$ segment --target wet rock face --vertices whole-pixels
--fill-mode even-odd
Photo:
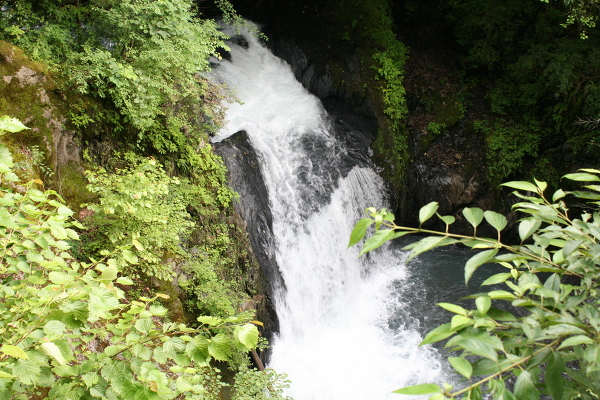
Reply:
[[[269,206],[268,192],[261,173],[256,153],[250,143],[246,131],[241,131],[214,145],[215,152],[222,157],[228,170],[230,186],[240,195],[239,200],[235,202],[236,209],[243,219],[246,231],[249,236],[252,250],[261,267],[261,281],[259,285],[265,292],[261,299],[261,304],[257,304],[258,319],[264,323],[264,335],[270,340],[273,334],[279,330],[279,325],[273,302],[274,287],[285,287],[275,257],[274,250],[274,238],[272,228],[272,216]]]

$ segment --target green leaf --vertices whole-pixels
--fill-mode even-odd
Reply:
[[[448,357],[448,360],[454,369],[459,373],[469,379],[471,378],[473,371],[472,366],[469,361],[461,357]]]
[[[498,309],[492,307],[488,310],[487,315],[488,317],[498,321],[516,321],[516,317],[512,314],[506,311]]]
[[[466,350],[474,354],[494,361],[498,360],[497,352],[492,345],[484,341],[477,338],[469,338],[467,339],[459,340],[458,345],[462,346]]]
[[[562,189],[558,189],[553,195],[552,200],[552,202],[555,202],[565,197],[566,195],[566,194]]]
[[[351,247],[363,239],[366,233],[367,229],[374,221],[369,218],[363,218],[357,222],[353,229],[351,233],[349,242],[348,247]]]
[[[14,133],[19,132],[25,129],[30,129],[21,123],[22,122],[16,118],[11,117],[7,116],[2,116],[0,119],[0,131],[6,131]]]
[[[408,259],[409,261],[418,255],[434,248],[452,244],[457,242],[456,240],[451,238],[440,236],[430,236],[420,240],[410,245],[404,247],[404,249],[412,249],[412,250]]]
[[[529,218],[530,219],[525,219],[520,222],[518,229],[520,238],[522,242],[531,236],[541,225],[541,221]]]
[[[134,282],[129,278],[125,277],[119,277],[118,279],[117,277],[116,283],[123,285],[133,285]]]
[[[498,213],[491,211],[485,211],[484,216],[487,222],[498,231],[502,231],[506,226],[507,225],[507,221],[506,217]]]
[[[464,208],[462,213],[470,224],[475,228],[482,222],[484,213],[483,212],[480,208],[475,207],[473,208]]]
[[[466,310],[462,307],[454,304],[448,303],[437,303],[437,305],[451,312],[462,315],[466,316],[468,314]]]
[[[102,273],[98,278],[99,280],[104,281],[112,281],[116,279],[118,274],[117,266],[113,265],[108,265],[102,272]]]
[[[66,361],[63,356],[58,346],[52,342],[45,342],[40,345],[43,352],[47,355],[51,357],[60,365],[65,365]]]
[[[393,391],[393,393],[409,395],[421,395],[438,393],[442,393],[443,389],[439,386],[434,384],[420,384],[416,385],[409,386]]]
[[[492,276],[485,280],[481,285],[481,286],[494,285],[502,283],[511,278],[511,273],[500,273]]]
[[[13,357],[27,360],[29,358],[25,352],[24,350],[19,347],[12,345],[8,345],[4,344],[0,349],[1,352],[9,356]]]
[[[19,182],[20,180],[18,176],[14,173],[10,171],[7,172],[6,171],[3,177],[5,179],[12,182]]]
[[[428,333],[423,340],[419,345],[420,346],[440,341],[445,339],[456,333],[451,327],[451,323],[447,323],[437,327]]]
[[[537,186],[540,190],[542,192],[544,192],[547,188],[547,183],[543,181],[538,181],[538,180],[534,178],[534,180]]]
[[[72,276],[66,273],[58,271],[51,271],[48,275],[49,280],[57,285],[61,285],[66,284],[72,282],[75,278]]]
[[[481,296],[477,297],[476,301],[475,301],[477,309],[482,315],[486,315],[491,306],[491,298],[486,295]]]
[[[12,367],[12,374],[18,377],[21,382],[22,383],[27,385],[32,384],[40,377],[41,364],[36,360],[23,359],[19,359]]]
[[[575,251],[584,241],[585,240],[568,240],[564,245],[563,250],[562,248],[563,257],[565,258],[567,257]]]
[[[257,328],[254,324],[248,323],[234,328],[234,335],[238,340],[241,343],[249,350],[256,348],[258,341],[259,332]]]
[[[3,226],[9,229],[17,229],[18,225],[15,223],[13,215],[11,215],[7,209],[3,207],[4,208],[0,208],[0,226]]]
[[[545,338],[557,338],[561,336],[586,334],[586,331],[580,328],[573,325],[569,324],[562,323],[562,324],[551,325],[551,326],[545,329],[542,333]]]
[[[211,316],[199,316],[201,317],[197,317],[197,321],[203,324],[211,326],[215,326],[220,324],[223,323],[223,320],[219,318]]]
[[[134,327],[140,332],[146,334],[150,333],[150,332],[154,327],[154,323],[152,319],[150,318],[141,318],[135,322]]]
[[[497,253],[499,249],[491,249],[478,253],[470,258],[465,265],[465,283],[468,284],[468,282],[477,268],[486,263],[490,261]]]
[[[563,348],[568,347],[577,346],[583,344],[590,344],[594,343],[594,341],[588,337],[584,335],[576,335],[578,336],[573,336],[568,338],[561,343],[561,344],[558,348],[559,350]]]
[[[138,262],[138,258],[131,250],[125,249],[122,252],[123,259],[129,263],[132,264],[137,264]]]
[[[555,399],[562,399],[563,395],[565,378],[562,375],[565,370],[565,362],[559,353],[553,352],[547,364],[545,374],[546,377],[545,382],[546,387],[551,396]]]
[[[452,317],[451,322],[451,329],[456,332],[468,326],[472,326],[474,324],[474,320],[471,319],[463,315],[456,315]]]
[[[600,177],[596,175],[588,173],[574,173],[570,174],[567,174],[562,177],[568,179],[575,181],[589,182],[600,181]]]
[[[521,373],[518,377],[514,387],[514,394],[517,399],[522,400],[539,400],[539,393],[534,384],[531,376],[530,372],[525,370],[521,372]]]
[[[436,202],[431,202],[421,208],[419,212],[419,221],[421,224],[425,222],[433,216],[436,212],[440,205]]]
[[[13,167],[13,158],[11,154],[10,150],[3,145],[0,144],[0,172],[5,173],[11,172],[11,168]]]
[[[455,217],[450,215],[446,216],[442,216],[438,214],[438,216],[446,225],[450,225],[454,223],[456,219],[455,218]]]
[[[523,181],[514,181],[510,182],[507,182],[500,185],[503,186],[510,187],[515,189],[533,192],[537,192],[538,188],[533,184],[529,182]]]
[[[211,338],[208,347],[208,351],[211,356],[217,360],[222,361],[228,361],[231,350],[231,345],[230,341],[224,334],[219,334]]]
[[[395,231],[391,229],[383,229],[375,232],[373,236],[372,236],[366,240],[364,245],[359,254],[362,255],[379,247],[391,239]]]
[[[66,328],[66,326],[62,321],[54,320],[50,320],[44,325],[43,330],[46,335],[51,337],[55,336],[59,336],[59,337],[63,335]]]

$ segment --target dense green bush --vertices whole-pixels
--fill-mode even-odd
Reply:
[[[468,75],[475,78],[487,88],[487,112],[491,118],[501,117],[504,121],[501,125],[497,121],[482,130],[489,140],[489,131],[500,132],[500,137],[513,137],[519,140],[505,141],[506,151],[497,146],[488,146],[490,173],[502,179],[522,166],[534,164],[532,157],[552,149],[560,149],[566,142],[568,150],[578,153],[579,159],[595,160],[598,156],[597,142],[600,136],[599,126],[592,124],[577,124],[581,120],[596,120],[600,112],[600,97],[598,89],[598,78],[600,70],[599,29],[581,21],[586,28],[587,39],[581,40],[577,24],[564,24],[566,15],[581,15],[584,6],[589,16],[596,18],[597,6],[596,1],[556,1],[546,4],[542,2],[513,0],[504,1],[460,0],[442,1],[446,15],[460,48],[462,65]],[[496,157],[500,152],[510,159],[501,172],[498,168],[503,157]]]
[[[146,1],[136,0],[114,1],[95,0],[70,4],[60,1],[33,2],[16,0],[7,2],[1,11],[0,36],[27,50],[30,55],[49,64],[62,75],[69,85],[68,90],[74,89],[82,94],[89,94],[118,111],[118,118],[112,124],[121,135],[129,134],[128,140],[151,151],[163,154],[184,151],[187,144],[195,149],[218,124],[222,115],[216,100],[218,89],[209,87],[208,83],[199,73],[209,70],[209,57],[216,54],[216,48],[226,48],[223,35],[213,20],[199,18],[192,0],[160,0]],[[108,120],[107,115],[101,117],[84,115],[92,111],[84,108],[71,115],[74,125],[87,124],[97,119]]]
[[[394,223],[394,216],[385,210],[367,209],[370,216],[357,222],[350,239],[350,245],[356,245],[366,234],[368,227],[374,225],[376,231],[364,243],[361,254],[375,249],[391,239],[413,233],[427,234],[404,248],[411,251],[409,259],[434,248],[460,243],[477,251],[465,264],[465,283],[469,281],[474,272],[485,264],[495,263],[505,268],[505,272],[490,276],[481,286],[504,285],[503,289],[485,290],[468,298],[474,299],[475,309],[469,310],[455,304],[441,303],[437,305],[455,314],[450,321],[429,332],[421,343],[423,345],[448,339],[444,346],[458,354],[447,359],[463,381],[455,390],[451,385],[420,384],[399,389],[396,393],[415,395],[431,394],[430,400],[454,398],[481,399],[484,395],[494,399],[517,400],[539,399],[542,394],[557,399],[597,399],[600,394],[600,315],[599,307],[600,211],[600,170],[586,169],[579,173],[569,174],[564,177],[573,181],[592,182],[579,191],[556,190],[550,198],[546,197],[546,182],[511,182],[503,185],[519,190],[514,194],[522,200],[513,207],[522,217],[518,225],[520,244],[512,245],[501,243],[502,231],[507,227],[507,219],[501,214],[476,208],[464,208],[463,215],[474,228],[473,236],[450,233],[454,216],[438,216],[447,225],[445,233],[399,226]],[[496,239],[477,236],[477,228],[484,220],[499,232]],[[433,202],[420,209],[419,220],[421,225],[436,214],[439,205]],[[583,208],[580,212],[569,210],[569,202]],[[513,308],[505,307],[508,301]]]
[[[87,204],[87,208],[93,212],[90,223],[95,227],[95,240],[89,244],[89,250],[100,251],[133,243],[138,261],[134,262],[135,268],[129,267],[129,263],[125,260],[121,266],[128,275],[137,275],[136,270],[145,275],[168,281],[172,280],[174,272],[168,260],[181,256],[183,252],[180,248],[180,241],[189,234],[194,224],[186,210],[189,200],[185,195],[193,196],[193,193],[182,193],[182,182],[177,178],[170,178],[154,159],[146,159],[128,168],[109,173],[103,168],[86,172],[89,181],[88,190],[98,195],[99,204]]]
[[[211,392],[210,388],[223,386],[218,379],[218,370],[211,366],[211,360],[230,361],[256,347],[258,342],[258,330],[247,315],[222,319],[210,316],[198,318],[199,329],[165,320],[167,310],[159,304],[167,295],[126,299],[123,289],[132,284],[131,280],[121,275],[118,268],[123,261],[136,263],[136,256],[127,249],[136,245],[132,238],[104,251],[103,257],[80,262],[73,258],[70,242],[80,240],[75,228],[84,228],[71,217],[72,211],[63,204],[56,192],[33,189],[34,182],[17,185],[18,177],[11,171],[12,157],[6,147],[0,145],[0,221],[2,262],[0,268],[2,283],[0,287],[0,397],[16,399],[38,398],[61,399],[171,399],[180,396],[190,399],[218,398],[218,390]],[[4,116],[0,121],[0,133],[21,131],[24,127],[17,121]]]

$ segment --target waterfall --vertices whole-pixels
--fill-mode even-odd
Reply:
[[[318,99],[306,91],[295,78],[289,65],[275,56],[254,37],[247,34],[242,38],[232,30],[230,60],[215,61],[214,79],[229,86],[240,102],[227,104],[227,124],[217,135],[214,141],[220,141],[240,130],[246,131],[257,154],[269,196],[270,209],[273,216],[274,252],[285,286],[276,290],[275,304],[281,330],[273,341],[270,367],[288,375],[292,383],[288,394],[298,400],[363,400],[400,399],[390,391],[406,385],[440,380],[441,368],[436,351],[430,347],[418,348],[422,338],[412,326],[391,327],[388,318],[406,305],[394,295],[393,283],[408,279],[404,253],[387,246],[367,256],[358,257],[358,248],[346,249],[350,233],[355,222],[364,216],[364,209],[369,206],[384,207],[386,203],[384,184],[366,160],[338,139],[332,122]]]

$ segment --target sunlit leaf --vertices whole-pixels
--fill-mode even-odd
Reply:
[[[357,222],[351,233],[349,242],[348,247],[350,247],[354,245],[364,238],[367,229],[374,221],[369,218],[363,218]]]
[[[485,280],[481,285],[482,286],[499,284],[505,282],[506,280],[511,278],[511,273],[500,273],[492,276]]]
[[[211,316],[199,316],[201,317],[197,317],[197,321],[203,324],[211,326],[215,326],[220,324],[224,321],[223,320],[219,318]]]
[[[473,370],[471,363],[467,360],[461,357],[448,357],[448,360],[454,369],[459,373],[464,376],[468,379],[472,376]]]
[[[482,222],[484,213],[483,212],[480,208],[475,207],[473,208],[464,208],[462,213],[470,224],[475,228]]]
[[[555,202],[565,197],[566,193],[561,189],[559,189],[553,194],[552,201]]]
[[[234,336],[249,350],[256,348],[258,341],[259,332],[255,324],[248,323],[241,326],[239,326],[234,329]]]
[[[477,268],[486,263],[490,261],[497,253],[499,249],[491,249],[478,253],[470,258],[465,265],[465,283],[468,283],[473,274],[477,269]]]
[[[533,192],[537,192],[538,188],[533,184],[529,182],[523,181],[514,181],[510,182],[507,182],[500,185],[503,186],[510,187],[515,189]]]
[[[53,358],[59,365],[65,365],[66,361],[63,356],[58,346],[52,342],[44,342],[40,346],[44,353],[49,356]]]
[[[393,393],[409,395],[421,395],[439,393],[443,392],[443,389],[437,385],[433,384],[419,384],[415,385],[409,386],[393,391]]]
[[[461,306],[449,303],[437,303],[437,305],[449,311],[454,313],[463,315],[467,316],[467,311],[462,307]]]
[[[438,214],[439,218],[447,225],[450,225],[454,223],[456,219],[455,218],[455,217],[450,215],[444,216],[442,216]]]
[[[600,177],[596,175],[583,172],[585,173],[577,173],[567,174],[562,177],[568,179],[575,181],[589,182],[600,181]]]
[[[439,206],[440,205],[436,202],[431,202],[421,208],[419,212],[419,221],[421,224],[425,222],[431,218],[436,212]]]
[[[484,216],[487,222],[498,231],[502,231],[506,226],[507,225],[507,221],[506,217],[498,213],[491,211],[485,211]]]
[[[25,352],[24,350],[19,347],[12,345],[3,344],[0,350],[2,353],[12,357],[28,360],[29,358]]]
[[[428,333],[420,344],[420,346],[436,342],[443,340],[447,338],[456,332],[452,330],[450,322],[445,324],[441,325],[432,330]]]
[[[518,229],[520,238],[522,242],[531,236],[541,225],[541,221],[534,219],[525,219],[520,222]]]
[[[486,295],[481,296],[477,297],[476,301],[475,301],[477,309],[482,315],[486,315],[491,306],[491,298]]]
[[[567,347],[577,346],[583,344],[592,344],[595,342],[587,336],[583,335],[576,335],[578,336],[573,336],[568,338],[562,342],[558,349],[561,349]]]
[[[362,255],[368,252],[376,249],[391,239],[395,231],[391,229],[383,229],[375,232],[371,237],[366,240],[364,245],[359,254]]]
[[[0,131],[7,131],[13,133],[19,132],[25,129],[30,129],[24,125],[21,121],[16,118],[7,116],[2,116],[0,119]]]
[[[459,340],[458,344],[468,351],[472,353],[489,359],[494,361],[498,361],[498,356],[496,351],[493,346],[488,343],[477,339],[472,338],[468,339]]]

